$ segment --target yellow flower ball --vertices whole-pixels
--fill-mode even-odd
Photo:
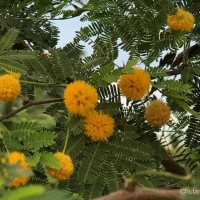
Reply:
[[[69,179],[69,177],[73,174],[74,168],[73,162],[72,161],[69,155],[65,155],[64,153],[58,152],[56,153],[55,154],[56,158],[60,161],[61,164],[61,168],[58,170],[50,167],[46,167],[48,173],[54,178],[58,180],[64,180]]]
[[[95,108],[98,100],[98,94],[95,88],[87,83],[83,81],[76,81],[74,82],[69,84],[66,88],[64,92],[64,102],[66,107],[69,111],[71,114],[80,115],[84,115]]]
[[[182,9],[178,8],[178,9],[175,15],[171,15],[167,17],[167,23],[170,28],[174,30],[180,30],[189,32],[193,29],[194,21],[195,21],[194,17],[191,13],[187,12]]]
[[[30,170],[31,168],[27,162],[26,163],[25,157],[23,153],[13,152],[11,153],[9,153],[8,157],[8,161],[10,164],[14,164],[19,163],[19,169],[17,170]],[[29,177],[25,176],[20,176],[22,177],[18,177],[13,180],[8,186],[9,187],[20,187],[18,186],[23,185],[27,183],[29,179]]]
[[[122,94],[127,97],[135,100],[139,100],[139,99],[143,98],[148,91],[150,86],[151,80],[150,75],[142,69],[138,68],[134,68],[134,73],[132,74],[124,74],[120,77],[119,86]]]
[[[13,76],[8,74],[0,76],[0,100],[9,101],[15,100],[19,94],[21,90],[21,88],[19,80]]]
[[[154,100],[149,103],[149,104],[146,108],[145,113],[145,117],[150,125],[155,126],[161,127],[162,126],[167,123],[170,118],[170,108],[163,102],[158,100]]]
[[[114,119],[110,116],[106,114],[99,113],[95,111],[88,114],[85,119],[84,122],[85,135],[91,138],[91,140],[96,141],[104,141],[106,140],[113,134],[114,130]]]

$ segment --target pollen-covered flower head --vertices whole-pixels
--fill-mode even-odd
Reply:
[[[193,29],[194,21],[195,21],[194,16],[190,13],[180,8],[179,7],[175,15],[171,15],[167,17],[167,23],[170,28],[174,30],[180,30],[189,32]]]
[[[134,73],[132,74],[124,74],[120,77],[119,86],[122,94],[127,97],[136,100],[138,100],[144,97],[146,93],[148,93],[151,81],[150,75],[142,69],[140,68],[134,68]]]
[[[167,123],[170,117],[170,108],[163,102],[159,100],[154,100],[150,102],[146,108],[145,113],[145,117],[150,125],[155,126],[161,127],[162,126]]]
[[[84,115],[95,108],[98,100],[98,94],[95,88],[89,84],[83,81],[76,81],[72,83],[68,84],[64,92],[64,102],[66,107],[72,115],[73,114],[80,115]]]
[[[60,161],[61,167],[60,169],[55,169],[50,167],[46,167],[48,173],[54,178],[58,180],[65,180],[69,179],[71,175],[72,175],[74,170],[74,166],[72,161],[69,155],[65,155],[64,153],[58,152],[56,153],[55,154],[56,158]]]
[[[23,153],[13,152],[8,154],[8,160],[9,164],[14,164],[19,163],[19,169],[18,167],[19,172],[21,170],[30,170],[31,168],[27,162],[26,163],[25,157]],[[27,183],[29,179],[29,177],[25,176],[21,176],[16,178],[7,186],[12,187],[20,187],[18,186],[23,185]]]
[[[90,112],[86,117],[84,121],[84,123],[85,135],[91,138],[91,140],[96,141],[103,141],[107,140],[113,133],[114,131],[114,119],[110,116],[109,115],[94,111],[95,112]]]
[[[0,76],[0,100],[9,101],[15,100],[19,94],[21,90],[21,88],[20,84],[19,79],[15,78],[13,75],[8,74]]]

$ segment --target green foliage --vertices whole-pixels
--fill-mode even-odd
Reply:
[[[19,33],[19,31],[13,28],[9,29],[5,35],[3,37],[0,42],[1,49],[0,52],[1,53],[4,51],[9,50],[13,45],[13,44],[15,41]]]
[[[161,0],[124,0],[89,0],[86,4],[81,1],[66,0],[61,2],[56,0],[38,1],[34,0],[16,1],[2,1],[2,6],[0,10],[0,74],[5,74],[7,70],[21,73],[20,83],[22,88],[21,95],[23,102],[19,101],[10,108],[15,109],[22,103],[25,107],[27,102],[31,102],[45,96],[45,98],[63,98],[63,92],[67,85],[76,80],[83,80],[91,84],[97,89],[99,97],[96,109],[113,117],[115,121],[114,133],[107,141],[99,142],[92,142],[84,133],[83,116],[71,116],[63,102],[53,102],[47,107],[34,107],[31,111],[37,110],[49,117],[55,122],[54,127],[42,127],[38,125],[37,119],[33,119],[34,123],[26,119],[27,113],[18,114],[13,118],[8,118],[0,124],[0,147],[3,157],[6,152],[18,151],[24,153],[27,161],[32,168],[33,173],[29,181],[30,185],[11,190],[5,187],[10,181],[0,172],[0,198],[7,200],[15,199],[46,200],[56,199],[61,200],[92,199],[123,188],[123,177],[134,175],[146,170],[155,172],[153,176],[144,173],[141,177],[137,178],[138,184],[147,187],[165,187],[172,184],[188,187],[198,184],[199,146],[200,136],[199,121],[200,117],[199,94],[200,56],[199,45],[199,11],[195,1]],[[134,74],[133,66],[145,66],[146,71],[150,74],[152,81],[150,91],[143,99],[136,101],[122,97],[117,82],[122,74]],[[88,25],[78,30],[73,40],[61,49],[56,49],[55,46],[58,39],[58,31],[48,19],[67,19],[79,16],[81,21],[89,21]],[[172,113],[170,121],[164,127],[151,127],[144,118],[147,103],[159,96],[170,106]],[[194,15],[196,23],[191,33],[169,30],[166,26],[166,19],[168,15],[174,12],[176,7],[184,7]],[[50,167],[58,170],[62,167],[59,161],[53,154],[59,151],[71,156],[75,169],[70,179],[59,183],[48,174],[45,167]],[[160,176],[159,172],[168,168],[163,165],[163,159],[172,158],[194,176],[191,182],[185,183],[181,178],[179,182],[172,176],[168,177]],[[117,66],[116,61],[120,56],[121,50],[129,53],[129,60],[122,66]],[[5,165],[0,162],[0,166],[7,170],[9,175],[15,177],[20,175],[14,172],[18,165]],[[84,45],[90,45],[93,50],[92,54],[85,56],[83,52]],[[180,61],[175,67],[173,63],[177,57]],[[183,56],[175,56],[183,49]],[[195,43],[195,49],[190,47],[191,42]],[[158,177],[155,170],[158,169]],[[25,171],[21,174],[27,175]]]
[[[70,192],[65,191],[55,190],[48,191],[44,186],[36,185],[29,185],[31,186],[27,186],[19,188],[14,190],[10,190],[5,193],[5,195],[3,195],[2,200],[13,200],[11,199],[20,200],[42,200],[52,200],[56,198],[60,199],[58,200],[63,200],[67,199],[72,200],[79,200],[83,199],[77,194],[74,194]]]
[[[31,198],[33,196],[37,196],[41,195],[45,191],[43,187],[41,186],[26,186],[28,187],[24,187],[14,190],[16,191],[9,191],[4,195],[3,200],[9,200],[14,199],[18,200]]]
[[[44,20],[39,20],[33,21],[28,18],[29,13],[32,13],[32,8],[34,7],[28,7],[25,9],[19,10],[15,2],[12,2],[12,5],[7,9],[1,10],[0,17],[0,27],[2,31],[1,32],[0,36],[3,36],[7,30],[11,27],[15,27],[16,29],[20,30],[20,34],[17,38],[16,44],[13,47],[13,49],[24,50],[30,50],[34,49],[41,50],[45,48],[47,49],[50,45],[52,47],[56,45],[58,32],[57,28],[48,22]],[[6,3],[4,1],[1,5]]]
[[[147,69],[148,73],[152,76],[151,77],[157,78],[161,77],[165,77],[166,75],[166,69],[159,67],[150,67]]]
[[[120,175],[115,166],[111,163],[108,162],[104,164],[103,169],[104,167],[104,172],[106,173],[105,178],[106,176],[106,183],[110,192],[113,192],[119,190],[121,187],[122,189],[122,182],[119,178],[119,174]]]
[[[58,160],[52,153],[48,152],[42,152],[40,159],[41,164],[45,166],[51,167],[57,169],[61,168],[60,167],[60,162]]]
[[[92,185],[86,185],[84,189],[85,189],[82,193],[83,198],[86,199],[92,199],[96,197],[101,196],[103,190],[105,186],[105,181],[102,175],[103,174],[100,174],[96,176]]]
[[[32,200],[52,200],[56,199],[63,200],[69,199],[70,200],[82,200],[82,198],[77,194],[72,193],[67,191],[55,190],[52,190],[48,191],[41,195],[36,197],[36,196],[29,199]]]
[[[41,153],[37,152],[35,152],[32,156],[26,157],[27,160],[30,165],[34,167],[37,166],[37,165],[39,162],[41,158]]]
[[[0,42],[1,49],[0,50],[0,61],[1,69],[11,70],[17,72],[26,73],[27,69],[27,66],[24,65],[20,62],[23,60],[30,60],[35,58],[36,54],[36,52],[30,51],[11,51],[11,47],[12,47],[15,41],[18,36],[19,32],[20,31],[14,28],[10,28],[2,38]]]
[[[167,90],[173,90],[177,92],[184,92],[190,94],[192,93],[192,86],[188,84],[185,84],[179,81],[170,80],[167,80],[163,81],[157,82],[157,84],[152,85],[157,88],[163,88]]]
[[[2,137],[4,141],[5,147],[9,149],[10,150],[27,150],[27,151],[31,150],[36,151],[44,147],[47,147],[52,145],[56,142],[54,140],[56,137],[55,133],[54,133],[50,131],[40,130],[38,132],[38,128],[34,126],[36,125],[35,124],[28,122],[24,122],[20,123],[12,124],[10,128],[2,133]]]

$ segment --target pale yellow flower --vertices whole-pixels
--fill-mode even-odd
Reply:
[[[163,102],[158,100],[154,100],[149,103],[149,104],[146,108],[145,113],[145,117],[150,125],[155,126],[161,127],[162,126],[167,123],[170,118],[170,108]]]

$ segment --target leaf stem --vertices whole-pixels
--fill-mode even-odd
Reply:
[[[151,170],[143,170],[145,171],[140,171],[133,175],[129,178],[128,177],[129,181],[132,180],[133,182],[138,178],[142,176],[147,176],[151,175],[156,176],[162,176],[178,179],[184,181],[191,181],[192,179],[192,175],[190,174],[186,174],[188,175],[183,176],[168,172],[163,171]]]
[[[30,81],[20,80],[20,82],[28,84],[42,85],[47,86],[61,87],[66,87],[66,84],[63,84],[57,85],[53,83],[43,82],[36,82]]]
[[[68,112],[68,123],[67,127],[68,125],[67,130],[64,146],[62,152],[63,153],[65,153],[67,146],[67,142],[68,144],[70,130],[69,125],[70,115]]]

